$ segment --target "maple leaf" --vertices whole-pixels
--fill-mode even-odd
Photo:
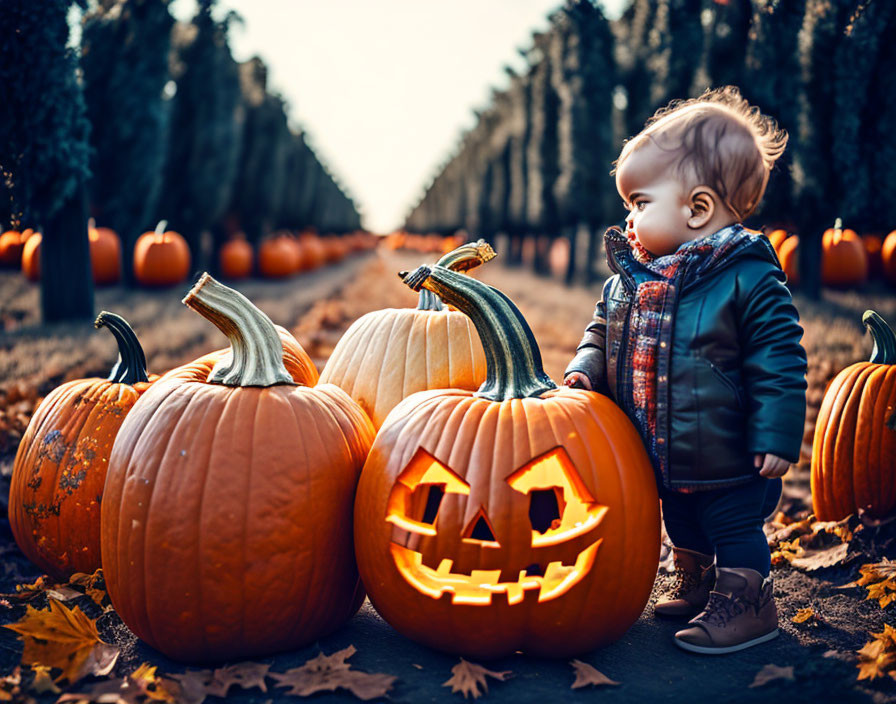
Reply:
[[[873,679],[887,675],[896,680],[896,629],[885,623],[883,632],[877,633],[871,633],[873,640],[869,641],[858,651],[859,661],[857,666],[859,670],[858,680]]]
[[[607,685],[618,686],[620,683],[609,678],[589,664],[576,659],[570,662],[575,671],[575,680],[571,687],[573,690],[591,685],[596,686],[603,686]]]
[[[881,608],[885,608],[896,599],[896,561],[884,559],[881,563],[865,564],[860,567],[860,579],[840,587],[844,589],[864,585],[867,591],[866,600],[877,600]]]
[[[451,669],[452,677],[441,686],[450,686],[452,693],[461,692],[465,699],[470,695],[477,699],[484,692],[488,692],[487,677],[491,677],[503,681],[511,675],[510,671],[497,672],[489,670],[480,665],[471,663],[460,657],[460,662]]]
[[[754,688],[763,686],[770,682],[777,680],[794,680],[794,666],[788,666],[782,667],[772,664],[767,664],[757,673],[753,681],[748,687]]]
[[[28,665],[39,665],[62,670],[56,681],[66,680],[71,684],[88,675],[104,676],[110,672],[119,655],[119,648],[100,640],[95,621],[86,616],[76,605],[72,610],[55,599],[49,599],[49,611],[38,610],[30,606],[26,606],[26,614],[20,622],[3,626],[22,635],[24,644],[22,663]]]
[[[297,696],[305,696],[322,691],[334,691],[340,687],[348,690],[359,699],[366,700],[384,696],[390,689],[397,677],[378,673],[374,674],[353,670],[346,660],[356,652],[355,646],[350,646],[328,656],[321,652],[316,657],[309,660],[301,667],[288,670],[284,673],[271,672],[268,676],[277,681],[277,687],[290,687],[288,693]]]
[[[811,620],[818,621],[818,616],[812,607],[800,608],[795,615],[791,619],[793,623],[800,624]]]

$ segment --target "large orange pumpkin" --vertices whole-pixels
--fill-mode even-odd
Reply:
[[[222,246],[219,252],[219,266],[222,276],[228,279],[235,280],[246,278],[251,274],[253,263],[253,253],[252,246],[243,238],[234,238]]]
[[[375,433],[366,415],[344,392],[333,385],[297,386],[283,366],[281,341],[271,321],[240,294],[204,275],[185,298],[185,303],[218,326],[231,339],[232,365],[206,374],[190,365],[152,385],[123,424],[111,456],[102,509],[103,567],[109,594],[117,613],[135,634],[170,657],[189,662],[253,657],[307,645],[338,627],[358,608],[364,596],[352,552],[352,505],[359,472]]]
[[[40,252],[42,237],[40,233],[34,233],[23,244],[21,263],[23,273],[29,281],[35,282],[39,282],[41,277],[40,260]]]
[[[139,237],[134,247],[134,271],[137,281],[144,286],[169,286],[182,282],[188,275],[191,261],[189,247],[186,241],[179,233],[165,230],[168,221],[159,222],[154,232],[146,232]]]
[[[101,285],[113,284],[119,281],[121,268],[121,244],[118,235],[111,228],[96,228],[91,220],[88,230],[90,253],[94,283]]]
[[[824,231],[822,242],[822,282],[827,285],[836,286],[851,286],[861,284],[867,279],[868,269],[867,256],[864,245],[856,233],[850,229],[843,229],[841,220],[837,218],[834,227]]]
[[[336,345],[321,374],[321,382],[337,384],[364,408],[378,429],[387,415],[401,400],[418,391],[437,388],[456,388],[474,390],[484,381],[486,372],[485,358],[479,338],[470,319],[460,312],[447,310],[435,295],[423,290],[416,309],[387,309],[368,313],[354,322]],[[456,249],[439,260],[441,265],[461,271],[466,271],[492,259],[496,254],[483,239]]]
[[[811,484],[814,513],[819,520],[839,520],[860,510],[875,518],[882,518],[896,506],[896,377],[896,335],[881,317],[872,311],[866,311],[862,320],[873,337],[874,347],[870,361],[850,365],[836,376],[825,393],[816,423],[812,454]]]
[[[144,354],[135,334],[123,318],[108,312],[101,312],[95,326],[109,328],[118,342],[120,359],[107,379],[95,378],[71,381],[53,390],[36,409],[17,452],[11,481],[9,510],[10,522],[17,544],[28,558],[55,579],[65,580],[74,572],[92,573],[101,566],[100,539],[100,507],[108,461],[117,433],[129,411],[149,385]]]
[[[499,291],[440,266],[421,267],[404,278],[416,290],[422,285],[472,317],[487,355],[488,379],[477,392],[453,389],[425,391],[409,397],[392,411],[382,426],[362,472],[355,507],[355,539],[359,568],[371,601],[382,616],[402,634],[436,649],[486,658],[509,655],[518,650],[542,656],[562,657],[591,650],[619,638],[639,617],[649,597],[655,577],[660,545],[659,506],[653,470],[636,429],[611,399],[583,389],[558,388],[542,371],[540,352],[529,327],[516,307]]]
[[[890,282],[896,284],[896,229],[887,235],[883,242],[881,250],[881,260],[884,274]]]

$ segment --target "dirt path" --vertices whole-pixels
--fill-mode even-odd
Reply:
[[[652,618],[652,603],[670,578],[662,571],[653,597],[638,622],[615,644],[580,657],[622,685],[594,690],[570,690],[575,675],[568,662],[516,656],[485,664],[492,670],[510,670],[514,675],[505,682],[490,680],[488,697],[495,701],[535,702],[603,700],[619,702],[692,701],[766,702],[781,699],[797,702],[896,702],[896,681],[856,682],[856,651],[893,616],[873,602],[863,601],[864,589],[838,589],[856,578],[859,564],[896,555],[893,528],[883,528],[872,545],[857,540],[849,544],[853,560],[807,574],[784,563],[774,568],[775,594],[781,617],[781,638],[742,653],[715,658],[687,654],[673,646],[672,635],[680,625]],[[284,283],[250,282],[238,287],[277,322],[293,330],[321,367],[347,325],[365,312],[389,306],[413,306],[415,298],[394,274],[428,259],[426,254],[382,253]],[[114,346],[100,334],[69,326],[35,328],[33,290],[16,291],[14,279],[0,277],[0,307],[13,329],[0,336],[0,390],[12,383],[51,385],[65,378],[104,371],[114,360]],[[368,604],[344,628],[309,648],[260,660],[279,672],[299,666],[322,650],[328,654],[352,644],[358,649],[351,666],[365,671],[387,673],[400,678],[389,698],[397,702],[460,701],[442,686],[459,660],[418,646],[395,633]],[[558,381],[592,310],[599,289],[570,289],[527,273],[492,266],[483,268],[481,277],[514,298],[534,328],[549,374]],[[179,304],[182,290],[125,295],[115,290],[98,293],[98,305],[123,313],[137,328],[153,370],[164,369],[225,343],[222,336]],[[818,372],[816,387],[835,369],[868,353],[852,314],[869,306],[867,298],[835,294],[835,305],[799,304],[813,355],[834,349],[826,358],[832,369]],[[123,647],[120,670],[127,673],[144,661],[158,666],[160,673],[171,674],[184,669],[137,641],[111,613],[100,620],[104,635]],[[38,576],[14,547],[5,518],[0,523],[0,591]],[[805,514],[806,481],[804,472],[795,472],[788,483],[789,511],[795,518]],[[0,629],[0,677],[18,662],[20,648],[14,634]],[[295,701],[280,690],[232,690],[229,698],[238,702]],[[749,688],[757,673],[767,664],[793,667],[794,680],[779,680],[761,687]],[[818,625],[791,622],[798,609],[811,606],[823,619]],[[894,301],[884,296],[874,303],[891,319],[896,313]],[[20,619],[22,607],[0,609],[0,623]],[[357,701],[347,694],[316,695],[329,701]],[[87,611],[93,606],[85,597],[77,602]]]

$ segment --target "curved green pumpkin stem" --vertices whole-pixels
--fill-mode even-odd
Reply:
[[[459,272],[465,272],[475,268],[495,258],[496,254],[490,244],[480,238],[477,242],[466,243],[444,255],[438,260],[437,265]],[[425,289],[421,289],[418,303],[417,310],[440,311],[444,308],[441,300],[433,293]]]
[[[237,291],[218,282],[205,272],[186,296],[182,302],[211,322],[228,337],[231,344],[232,358],[226,357],[213,368],[207,382],[240,387],[255,386],[264,387],[282,384],[296,385],[284,367],[282,342],[270,318]]]
[[[881,316],[872,310],[867,310],[863,315],[862,321],[871,335],[874,343],[871,357],[869,361],[876,364],[896,364],[896,334],[884,320]]]
[[[95,328],[99,329],[105,327],[113,334],[118,344],[119,352],[119,358],[107,379],[112,382],[133,385],[139,382],[147,382],[148,378],[146,370],[147,365],[145,355],[141,345],[135,333],[126,320],[119,315],[103,310],[97,317],[94,323]]]
[[[531,330],[518,308],[502,292],[477,280],[441,266],[419,266],[414,272],[400,272],[403,282],[414,290],[427,289],[471,318],[480,337],[486,356],[487,378],[475,395],[495,401],[536,396],[558,387],[544,372],[539,348]]]

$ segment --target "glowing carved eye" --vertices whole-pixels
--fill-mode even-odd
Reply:
[[[470,487],[462,478],[431,455],[421,448],[415,454],[411,461],[399,477],[390,496],[387,512],[387,521],[409,532],[425,535],[436,535],[434,525],[444,493],[470,494]]]
[[[556,448],[533,460],[509,476],[506,481],[514,489],[530,497],[529,515],[532,526],[532,547],[552,545],[572,539],[591,530],[601,519],[606,508],[595,501],[563,448]]]

